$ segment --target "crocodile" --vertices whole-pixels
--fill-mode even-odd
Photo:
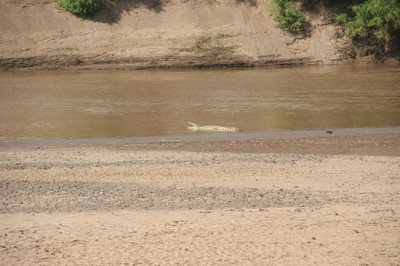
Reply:
[[[189,126],[188,129],[194,131],[198,131],[217,132],[239,132],[239,129],[235,127],[229,127],[213,125],[207,125],[201,126],[197,124],[190,122],[187,123],[191,126]]]

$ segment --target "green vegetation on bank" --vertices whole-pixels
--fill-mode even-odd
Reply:
[[[86,19],[91,18],[95,15],[98,10],[100,6],[100,0],[58,0],[61,7],[62,7],[73,14],[81,18],[82,19]]]
[[[304,14],[298,7],[296,7],[293,0],[273,0],[274,5],[272,9],[273,14],[275,15],[275,19],[278,23],[279,27],[291,33],[299,33],[305,21]]]
[[[399,33],[400,25],[400,0],[361,0],[357,1],[353,0],[346,1],[342,0],[271,0],[273,4],[272,12],[275,16],[275,19],[278,23],[279,27],[294,34],[299,33],[305,22],[305,17],[304,13],[305,7],[312,5],[322,5],[326,8],[333,8],[339,6],[343,13],[336,16],[336,21],[345,27],[345,35],[352,38],[363,37],[374,37],[378,39],[390,38]]]
[[[350,6],[351,14],[342,13],[336,17],[337,21],[345,26],[346,30],[345,32],[346,36],[354,38],[361,37],[367,37],[372,36],[381,39],[387,38],[394,35],[400,28],[400,0],[368,0],[361,4],[352,6]]]

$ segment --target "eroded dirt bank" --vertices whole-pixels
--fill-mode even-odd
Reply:
[[[106,1],[98,15],[92,20],[83,21],[60,8],[55,0],[0,0],[0,67],[4,69],[11,68],[64,68],[68,67],[93,68],[125,68],[129,69],[142,68],[189,67],[280,65],[331,64],[347,61],[352,57],[348,42],[337,37],[338,27],[329,22],[321,15],[313,15],[309,20],[309,32],[304,36],[293,36],[278,29],[270,11],[270,1],[245,1],[240,3],[234,0],[206,1],[199,0],[141,1]]]

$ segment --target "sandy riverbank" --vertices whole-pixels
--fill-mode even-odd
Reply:
[[[138,69],[147,68],[242,66],[276,65],[334,64],[351,61],[355,58],[349,41],[340,37],[341,29],[322,14],[310,14],[308,19],[309,31],[305,36],[293,36],[276,27],[269,1],[239,1],[231,0],[209,1],[193,0],[183,1],[179,0],[119,1],[104,1],[101,10],[93,20],[82,20],[60,8],[56,0],[32,0],[10,1],[2,0],[0,4],[0,69],[19,68],[49,68],[53,69],[76,68]]]
[[[105,265],[160,265],[182,264],[194,265],[398,265],[400,249],[400,193],[400,174],[399,133],[388,133],[329,135],[266,139],[186,142],[52,145],[21,145],[1,144],[0,149],[0,191],[1,195],[0,234],[0,262],[5,265],[52,265],[56,264]]]

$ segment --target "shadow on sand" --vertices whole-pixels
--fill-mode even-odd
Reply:
[[[129,12],[134,9],[144,7],[157,13],[163,11],[164,0],[102,0],[102,4],[101,9],[93,20],[97,22],[105,23],[110,24],[118,23],[120,21],[121,17],[124,12]]]

